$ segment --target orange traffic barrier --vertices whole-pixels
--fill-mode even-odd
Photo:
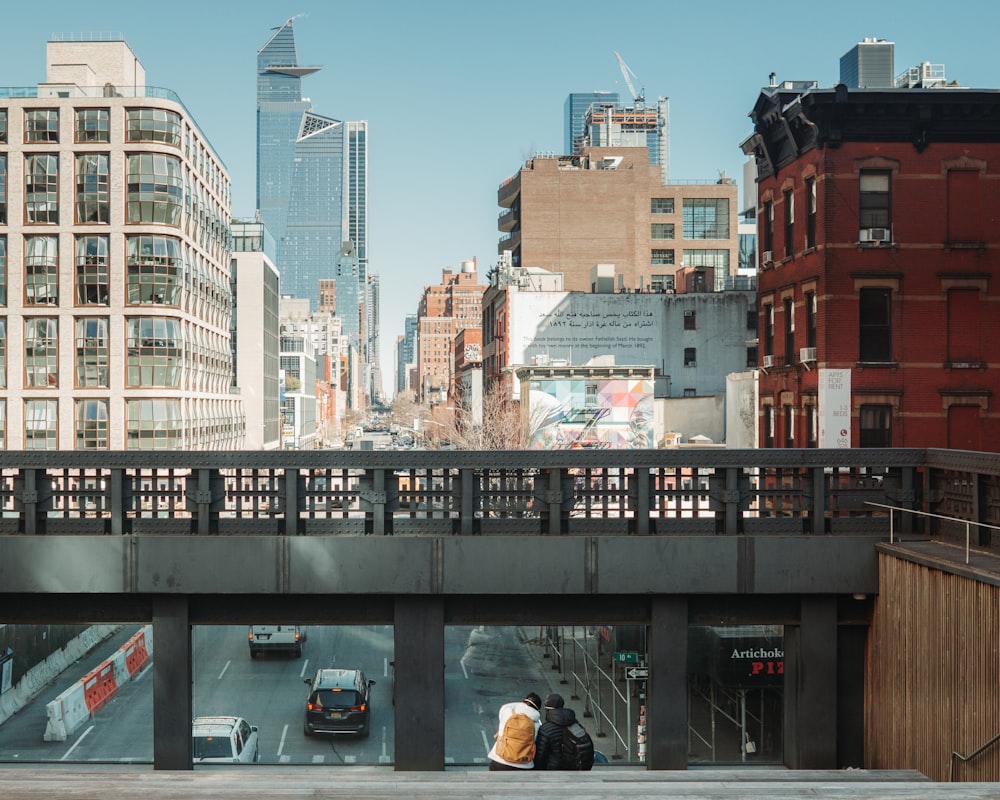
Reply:
[[[117,693],[117,682],[115,678],[113,661],[106,661],[83,678],[85,701],[91,717]]]
[[[125,646],[125,659],[129,675],[133,677],[148,663],[149,659],[148,652],[146,646],[144,631],[140,630],[140,632],[134,635]]]

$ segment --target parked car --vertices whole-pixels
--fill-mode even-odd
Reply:
[[[258,727],[250,725],[245,719],[235,716],[202,716],[194,719],[192,723],[193,751],[193,763],[257,763],[259,759]]]
[[[297,625],[284,624],[284,625],[251,625],[248,634],[250,654],[251,658],[256,658],[258,654],[270,651],[291,653],[294,657],[299,658],[302,654],[302,647],[306,639],[306,635],[304,629]]]
[[[370,734],[371,689],[375,684],[375,680],[367,680],[362,670],[326,668],[317,670],[314,677],[303,679],[310,687],[305,709],[304,733],[307,737],[316,734],[355,734],[363,738]]]

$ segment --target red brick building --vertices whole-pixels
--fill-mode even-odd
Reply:
[[[962,89],[849,90],[841,87],[800,92],[778,88],[762,90],[751,115],[756,131],[742,146],[755,157],[758,170],[759,332],[761,445],[777,447],[840,446],[940,447],[995,451],[1000,449],[1000,336],[995,333],[1000,304],[1000,92]],[[842,380],[837,392],[827,388]]]

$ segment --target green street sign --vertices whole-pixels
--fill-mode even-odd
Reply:
[[[638,663],[638,652],[626,651],[622,652],[614,652],[614,661],[618,663]]]

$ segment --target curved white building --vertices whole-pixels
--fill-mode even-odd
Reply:
[[[46,82],[30,88],[0,89],[0,445],[9,449],[232,449],[244,445],[245,414],[235,386],[230,329],[233,316],[230,258],[230,180],[225,167],[175,93],[146,85],[143,68],[124,40],[48,42]]]

